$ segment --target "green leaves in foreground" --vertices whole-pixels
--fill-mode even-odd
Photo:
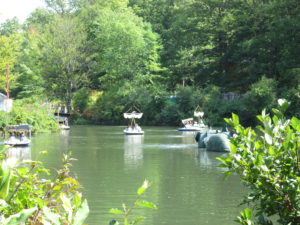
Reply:
[[[35,208],[25,209],[20,212],[16,214],[12,215],[6,219],[2,220],[1,224],[9,225],[24,224],[27,220],[37,209],[37,207],[33,207]]]
[[[252,215],[252,210],[247,208],[246,209],[240,212],[240,216],[238,216],[236,222],[237,222],[243,225],[253,225],[255,224],[251,221]]]
[[[273,224],[266,217],[276,218],[279,224],[288,224],[293,225],[300,224],[300,209],[299,205],[300,199],[300,154],[299,150],[300,146],[300,120],[294,117],[290,119],[285,118],[284,113],[287,109],[288,105],[287,101],[280,99],[278,102],[278,109],[273,109],[274,116],[271,116],[264,110],[261,115],[257,117],[262,124],[255,129],[249,128],[245,128],[240,124],[237,115],[233,115],[231,119],[226,120],[234,129],[236,134],[231,140],[232,152],[225,158],[218,158],[221,162],[221,167],[228,169],[226,175],[233,173],[238,174],[243,184],[249,188],[249,194],[245,198],[244,202],[254,207],[257,224]],[[247,209],[242,211],[236,222],[245,225],[252,225],[252,214],[251,210]]]
[[[143,184],[137,191],[137,195],[136,199],[131,205],[131,207],[128,207],[124,204],[122,204],[122,210],[115,208],[109,210],[109,213],[116,215],[122,215],[124,220],[123,225],[133,225],[138,223],[144,219],[144,217],[137,217],[135,218],[131,221],[129,221],[129,217],[132,213],[133,209],[137,207],[138,206],[151,209],[157,209],[156,205],[150,202],[144,200],[140,200],[140,199],[145,192],[147,191],[150,186],[149,182],[146,179]],[[115,219],[110,221],[109,225],[117,225],[120,223]]]

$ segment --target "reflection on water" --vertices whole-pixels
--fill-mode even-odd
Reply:
[[[64,136],[69,136],[70,132],[70,130],[60,130],[60,134]]]
[[[189,144],[196,144],[195,138],[196,132],[182,132],[182,143]]]
[[[227,169],[218,167],[220,164],[221,162],[216,158],[218,157],[222,158],[223,156],[228,154],[229,153],[216,152],[206,151],[206,149],[204,148],[198,148],[197,154],[196,158],[199,166],[202,167],[208,167],[216,169],[214,170],[223,171],[223,172]]]
[[[199,148],[198,151],[198,155],[197,157],[199,161],[200,165],[205,165],[203,166],[211,165],[212,163],[211,159],[210,159],[206,150],[207,149]]]
[[[16,158],[21,161],[27,160],[31,160],[31,151],[29,146],[23,147],[11,147],[6,150],[7,157],[12,157]]]
[[[144,140],[144,136],[142,135],[124,135],[124,158],[125,164],[132,166],[136,166],[137,165],[142,164],[143,158],[143,151],[142,147]]]

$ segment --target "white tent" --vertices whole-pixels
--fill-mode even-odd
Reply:
[[[194,116],[197,117],[201,117],[201,119],[204,115],[204,112],[198,111],[194,111]]]
[[[142,117],[143,113],[139,113],[135,111],[131,112],[133,113],[124,113],[124,118],[129,119],[140,119]]]

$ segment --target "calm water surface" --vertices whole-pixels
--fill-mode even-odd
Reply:
[[[153,184],[145,196],[146,200],[153,202],[158,206],[159,210],[139,209],[133,212],[135,216],[143,216],[147,217],[140,225],[198,225],[207,224],[212,225],[231,224],[240,210],[238,206],[245,191],[239,181],[238,177],[233,176],[225,181],[223,175],[224,171],[216,166],[220,163],[214,158],[222,155],[221,153],[207,152],[197,148],[193,133],[184,133],[176,131],[176,128],[160,127],[143,127],[145,136],[124,136],[122,132],[124,127],[118,126],[72,126],[71,130],[53,134],[41,134],[33,137],[32,144],[24,156],[44,161],[46,165],[56,169],[60,165],[62,153],[72,151],[73,157],[78,159],[74,164],[73,170],[84,188],[82,191],[90,206],[90,214],[86,224],[107,225],[111,219],[116,217],[106,212],[111,208],[121,208],[122,202],[129,205],[134,199],[137,188],[147,179]],[[46,156],[39,156],[38,152],[46,150],[50,153]]]

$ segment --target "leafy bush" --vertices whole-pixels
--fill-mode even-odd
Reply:
[[[0,129],[2,129],[8,125],[29,124],[31,127],[33,132],[42,132],[54,130],[58,130],[58,123],[55,121],[53,113],[47,105],[40,104],[40,102],[33,103],[27,99],[21,100],[14,100],[12,111],[9,113],[0,111]]]
[[[32,103],[32,102],[25,99],[26,100],[18,100],[14,101],[12,112],[9,113],[9,124],[13,125],[22,124],[28,124],[32,127],[32,131],[35,132],[42,132],[54,130],[58,130],[58,124],[54,118],[53,112],[50,109],[47,105],[44,105],[39,102]]]
[[[284,100],[278,100],[278,109],[273,109],[274,116],[267,115],[265,110],[257,117],[261,123],[254,131],[252,128],[244,128],[239,121],[239,117],[235,114],[232,115],[232,119],[226,119],[226,122],[235,130],[236,134],[231,140],[231,152],[227,158],[218,158],[222,162],[221,167],[229,168],[226,174],[237,173],[240,177],[243,183],[250,189],[250,192],[243,202],[252,205],[257,212],[257,224],[274,224],[266,219],[265,216],[270,217],[276,215],[280,224],[288,224],[293,225],[300,224],[300,209],[299,205],[300,197],[300,152],[299,148],[300,140],[300,120],[295,117],[289,119],[285,118],[284,113],[288,107],[288,102]],[[242,224],[253,224],[245,222],[250,218],[249,210],[246,210],[238,220]]]
[[[276,104],[276,88],[277,84],[275,80],[270,78],[262,77],[259,81],[251,85],[251,89],[246,93],[243,99],[243,101],[240,108],[240,113],[238,114],[242,117],[241,118],[243,124],[251,125],[255,125],[257,121],[255,119],[255,115],[259,114],[263,108],[265,108],[269,110]]]
[[[74,93],[73,102],[74,107],[77,109],[77,108],[82,112],[87,108],[89,100],[90,95],[90,91],[88,89],[84,88],[83,88]]]
[[[183,119],[183,115],[180,112],[179,107],[178,105],[171,102],[168,102],[164,108],[161,113],[161,117],[163,122],[161,123],[164,125],[172,125],[177,124],[177,125],[181,124],[181,119]]]
[[[79,225],[83,224],[84,220],[88,216],[89,210],[86,200],[82,201],[81,193],[78,190],[80,186],[77,180],[72,177],[70,171],[71,163],[72,159],[69,154],[63,155],[63,165],[61,169],[57,171],[57,176],[53,179],[44,179],[50,175],[50,171],[43,166],[41,162],[35,161],[19,162],[14,158],[5,158],[5,154],[0,153],[1,160],[0,167],[0,194],[1,202],[0,206],[1,218],[1,224],[54,224]]]

